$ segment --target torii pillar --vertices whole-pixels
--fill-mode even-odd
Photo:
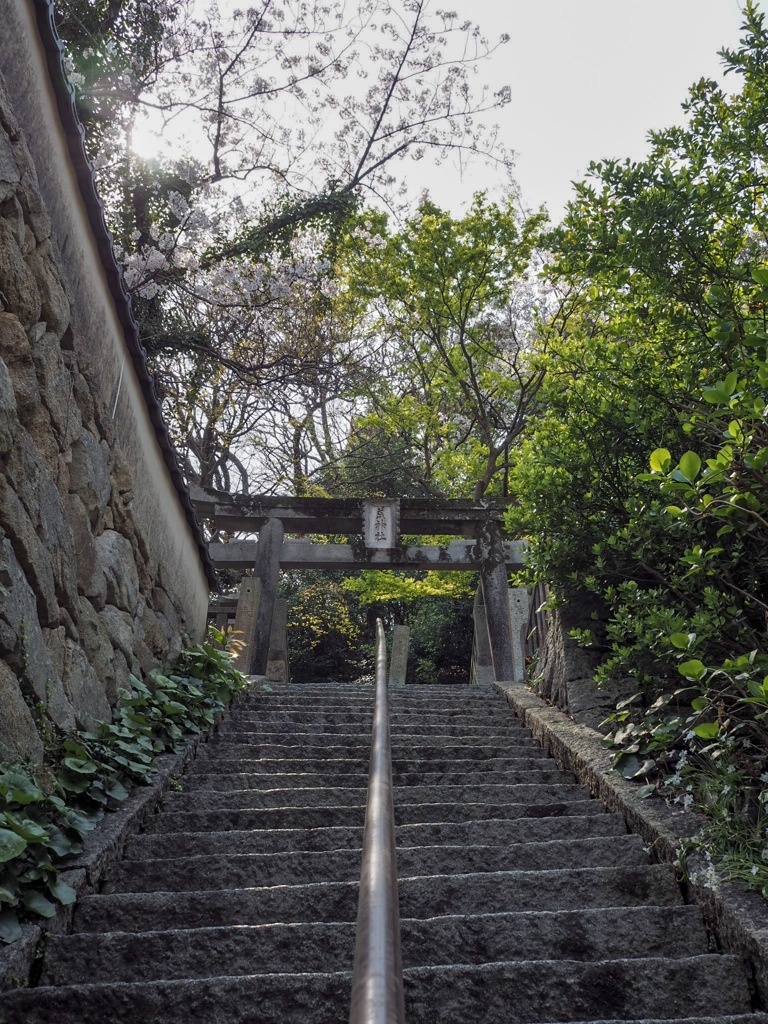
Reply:
[[[280,568],[280,555],[283,541],[284,529],[282,522],[277,518],[267,520],[259,531],[257,554],[254,567],[254,578],[260,582],[260,597],[250,655],[249,674],[262,676],[266,674],[270,645],[273,618]]]
[[[508,591],[509,585],[500,525],[489,519],[478,528],[477,542],[481,564],[480,574],[489,636],[494,677],[498,681],[511,681],[515,679],[511,620]]]

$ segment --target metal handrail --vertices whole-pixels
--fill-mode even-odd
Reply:
[[[376,665],[376,690],[369,781],[363,847],[350,1018],[350,1024],[404,1024],[405,1018],[401,955],[392,774],[387,675],[386,641],[381,620],[377,620]]]

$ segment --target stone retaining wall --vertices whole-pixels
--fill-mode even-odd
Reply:
[[[43,751],[40,730],[47,717],[64,731],[108,717],[119,688],[128,685],[129,676],[169,662],[185,640],[201,634],[208,588],[194,546],[183,536],[172,539],[181,554],[170,552],[167,535],[182,535],[176,524],[183,516],[171,508],[163,523],[154,506],[179,504],[171,484],[156,488],[136,453],[148,445],[133,421],[121,413],[114,386],[105,388],[105,372],[114,360],[115,340],[82,332],[94,310],[83,308],[75,238],[68,227],[53,226],[39,188],[37,169],[28,144],[29,134],[11,100],[10,84],[0,81],[0,760],[39,759]],[[185,558],[188,564],[186,586],[178,568]]]
[[[617,682],[599,688],[594,680],[594,673],[605,654],[600,645],[606,609],[596,597],[585,593],[575,600],[547,611],[548,625],[544,642],[538,653],[532,681],[537,693],[570,715],[577,722],[598,730],[615,708],[616,703],[637,689],[637,684],[631,681]],[[581,647],[570,634],[572,629],[591,630],[598,636],[595,649]]]

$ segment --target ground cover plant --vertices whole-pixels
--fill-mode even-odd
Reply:
[[[66,734],[58,733],[47,720],[44,724],[45,756],[41,766],[0,764],[0,941],[7,944],[21,937],[21,920],[32,917],[52,918],[60,905],[72,904],[76,894],[59,875],[69,860],[81,850],[83,839],[98,825],[104,815],[126,799],[132,786],[148,782],[156,771],[156,756],[182,749],[192,736],[206,732],[247,681],[233,668],[226,635],[212,627],[204,644],[186,648],[168,672],[153,671],[145,683],[133,676],[131,690],[122,690],[111,721]],[[37,708],[38,717],[44,716],[44,709]]]

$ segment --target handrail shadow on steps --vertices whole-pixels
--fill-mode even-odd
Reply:
[[[377,621],[376,660],[376,689],[369,777],[362,859],[350,1017],[350,1024],[404,1024],[405,1019],[400,937],[388,692],[386,643],[382,621]]]

